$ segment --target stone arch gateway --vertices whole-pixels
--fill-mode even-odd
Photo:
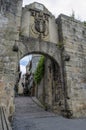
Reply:
[[[14,89],[16,78],[18,71],[18,62],[20,58],[27,54],[36,53],[44,54],[49,56],[57,62],[60,68],[61,75],[61,79],[63,91],[63,98],[64,102],[63,104],[64,108],[64,112],[68,113],[74,117],[86,117],[86,26],[81,22],[71,17],[66,16],[62,14],[57,17],[59,18],[55,19],[55,18],[49,10],[42,4],[35,2],[22,8],[22,0],[9,0],[8,2],[5,0],[4,1],[0,6],[0,105],[3,105],[6,109],[8,113],[9,117],[10,115],[11,117],[14,110]]]
[[[61,110],[64,110],[65,109],[64,90],[63,79],[61,61],[61,57],[60,53],[61,53],[58,46],[56,44],[44,41],[40,41],[39,39],[29,38],[28,39],[24,37],[22,38],[21,36],[20,40],[21,38],[20,42],[16,41],[18,46],[18,54],[19,60],[23,57],[30,54],[40,54],[44,55],[46,59],[50,59],[49,62],[50,62],[48,67],[50,67],[51,61],[56,66],[58,71],[54,71],[54,76],[56,72],[57,74],[58,72],[58,76],[55,78],[58,79],[56,87],[55,85],[54,85],[52,86],[52,82],[51,85],[46,84],[46,83],[45,84],[45,86],[48,86],[44,88],[47,89],[44,91],[47,91],[49,85],[49,87],[51,87],[48,89],[51,89],[53,87],[55,86],[55,88],[57,88],[59,94],[58,96],[59,98],[57,102],[58,104],[60,103],[61,105],[58,105],[60,109],[59,111],[57,107],[57,109],[58,113],[63,114]],[[48,83],[49,81],[49,77],[51,77],[47,74],[44,80],[45,80],[44,82],[47,82],[48,79]],[[52,90],[50,90],[51,91],[46,94],[49,95],[48,93],[51,93],[52,96]],[[53,96],[54,95],[58,95],[56,94],[54,94],[58,92],[54,92]],[[51,100],[50,102],[52,102],[52,99],[53,98],[48,99]],[[51,74],[53,72],[52,70]],[[45,72],[46,74],[46,69]],[[55,104],[54,106],[56,107]],[[51,80],[53,80],[52,78]],[[44,86],[44,83],[43,84]]]
[[[17,43],[19,47],[20,57],[22,57],[26,55],[26,54],[30,54],[37,53],[44,54],[49,56],[56,61],[59,65],[60,67],[61,65],[61,59],[60,52],[59,48],[56,44],[44,41],[40,41],[39,39],[30,38],[26,39],[24,38],[20,38],[23,39],[19,42],[17,42]]]

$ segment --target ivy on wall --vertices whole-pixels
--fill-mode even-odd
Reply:
[[[44,72],[44,65],[45,57],[43,56],[41,56],[40,61],[39,59],[38,65],[34,74],[34,77],[35,83],[39,84],[42,78],[43,78]]]
[[[84,25],[86,26],[86,21],[84,21]]]

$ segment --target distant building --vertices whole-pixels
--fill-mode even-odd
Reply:
[[[26,74],[22,75],[22,76],[19,83],[18,90],[18,94],[22,95],[20,94],[22,94],[31,96],[32,94],[32,96],[35,95],[35,86],[34,77],[33,76],[36,69],[41,56],[42,55],[34,54],[33,53],[32,58],[28,63],[26,66]]]
[[[26,73],[28,73],[28,74],[32,73],[32,60],[30,60],[26,66]]]
[[[42,55],[37,54],[33,54],[32,57],[32,73],[34,73],[36,69],[41,56]]]

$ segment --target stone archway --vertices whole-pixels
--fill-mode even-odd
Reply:
[[[62,79],[63,81],[62,75],[63,77],[62,73],[61,60],[60,50],[56,44],[48,42],[41,41],[38,39],[30,38],[20,37],[21,40],[17,42],[18,52],[17,52],[19,57],[17,58],[20,58],[16,61],[20,60],[23,57],[29,54],[42,54],[42,55],[50,57],[50,58],[52,62],[52,69],[53,67],[57,68],[54,70],[53,68],[52,72],[54,76],[54,78],[57,76],[58,84],[56,89],[57,89],[56,91],[58,91],[56,94],[55,89],[52,93],[53,93],[54,97],[55,100],[56,98],[56,100],[54,104],[57,102],[58,102],[59,107],[60,107],[60,113],[63,108],[64,110],[65,105],[64,104],[64,97],[63,92],[64,90],[62,82],[63,83]],[[56,81],[54,84],[53,82],[53,87],[51,84],[50,87],[52,87],[48,89],[54,89],[54,85],[55,87],[57,83]],[[58,94],[59,93],[59,97],[58,101],[57,100],[56,97]],[[53,73],[58,73],[58,75],[57,75]],[[57,109],[58,112],[58,108],[54,108]]]
[[[56,20],[52,14],[44,5],[35,2],[29,5],[28,5],[22,9],[22,0],[17,0],[15,3],[15,0],[9,0],[8,4],[4,1],[1,5],[0,14],[0,105],[1,105],[5,106],[8,111],[13,107],[14,107],[13,102],[14,96],[13,92],[16,76],[16,75],[18,68],[18,60],[27,54],[36,53],[45,54],[49,56],[57,62],[60,67],[61,77],[62,82],[64,83],[65,82],[66,91],[65,98],[69,110],[73,111],[73,116],[76,117],[86,116],[86,64],[85,66],[86,58],[86,48],[85,44],[86,42],[86,38],[85,33],[83,36],[81,32],[85,32],[86,30],[85,26],[81,22],[64,15],[60,15]],[[61,62],[60,50],[58,49],[57,44],[61,45],[59,43],[63,44],[64,48],[63,52],[62,53],[63,58],[64,58],[62,64]],[[13,50],[13,47],[15,44],[16,41],[18,46],[15,53]],[[73,35],[73,29],[77,30],[77,31],[76,35]],[[62,69],[62,65],[63,63],[63,72]],[[20,37],[21,34],[24,37]],[[64,76],[64,80],[63,82],[63,78]],[[9,9],[8,7],[9,4]],[[8,114],[9,116],[9,111]]]
[[[59,65],[60,67],[61,65],[61,59],[60,50],[57,44],[51,43],[52,42],[40,41],[39,39],[29,38],[21,37],[21,40],[17,42],[18,47],[19,51],[19,54],[20,58],[21,58],[27,54],[36,53],[40,53],[41,55],[41,53],[49,56],[56,61]]]
[[[34,4],[34,7],[38,8],[37,3],[31,4],[29,10],[28,15],[29,21],[25,18],[23,18],[27,16],[26,15],[28,10],[25,9],[26,11],[24,15],[21,15],[22,10],[21,1],[18,1],[18,3],[16,3],[15,10],[12,11],[16,13],[10,14],[9,10],[8,13],[9,15],[5,16],[4,13],[7,13],[3,11],[3,14],[1,14],[1,20],[2,26],[0,27],[2,31],[1,34],[2,34],[0,44],[1,57],[0,62],[1,62],[0,69],[0,91],[1,93],[0,104],[4,105],[7,109],[9,117],[10,116],[12,116],[14,109],[14,88],[16,81],[18,73],[18,61],[24,56],[28,54],[37,53],[47,55],[56,61],[60,67],[61,76],[62,76],[61,59],[60,55],[60,51],[58,47],[57,46],[58,40],[57,25],[56,25],[54,16],[42,5],[43,10],[44,9],[42,13],[40,13],[40,8],[38,12],[33,12],[33,6]],[[38,28],[36,23],[36,28],[33,26],[35,22],[40,23],[39,26]],[[34,13],[36,13],[36,16],[40,16],[38,17],[34,17]],[[23,35],[22,37],[18,36],[22,34]],[[17,19],[17,14],[19,14],[19,16]],[[3,23],[3,20],[7,21]],[[42,19],[44,23],[43,25],[42,23]],[[41,16],[42,18],[40,22],[40,20]],[[27,20],[24,22],[25,19]],[[22,23],[19,22],[22,21]],[[41,27],[42,24],[42,29]],[[29,27],[31,28],[26,28]],[[24,26],[24,30],[23,28]],[[41,33],[41,37],[40,35]]]

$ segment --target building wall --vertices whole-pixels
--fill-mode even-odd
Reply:
[[[57,24],[55,22],[55,18],[48,10],[45,6],[36,2],[33,3],[29,5],[27,5],[22,9],[22,13],[21,26],[21,34],[24,36],[29,37],[27,36],[37,38],[41,37],[42,40],[47,41],[54,43],[57,43],[58,41],[58,34],[56,28],[57,28]],[[46,22],[44,29],[45,27],[45,31],[44,33],[40,33],[40,31],[37,31],[35,27],[36,26],[35,22],[36,24],[36,20],[40,17],[41,18],[43,17],[42,21],[45,20],[45,24]],[[44,24],[40,22],[40,26]],[[39,28],[38,26],[37,28]]]
[[[33,54],[32,57],[32,73],[34,73],[37,67],[39,61],[41,57],[41,55],[35,54]]]
[[[64,105],[63,99],[64,101],[63,96],[63,91],[61,81],[61,74],[59,68],[59,66],[55,63],[56,62],[48,58],[46,58],[45,63],[45,67],[44,76],[39,85],[38,86],[38,99],[43,103],[46,108],[51,110],[57,113],[61,114],[61,110],[64,109],[63,107]]]
[[[60,44],[63,43],[63,45],[64,49],[62,49],[62,53],[64,65],[64,77],[65,81],[66,93],[67,109],[71,110],[73,112],[73,116],[76,117],[86,116],[86,27],[83,23],[72,18],[64,15],[60,15],[58,19],[57,18],[57,22],[59,29],[59,34]],[[69,59],[66,57],[70,57]]]
[[[29,53],[33,53],[34,52],[38,53],[45,54],[53,58],[59,65],[61,72],[61,80],[64,91],[64,93],[62,89],[61,91],[64,95],[65,105],[65,109],[68,111],[66,112],[71,111],[73,115],[73,117],[86,117],[86,26],[84,26],[82,22],[76,20],[70,17],[62,15],[59,16],[57,20],[55,20],[55,18],[41,3],[39,7],[37,6],[40,4],[34,3],[25,7],[22,12],[22,0],[14,1],[16,0],[9,0],[9,3],[5,0],[4,1],[4,2],[0,7],[0,105],[2,105],[6,107],[8,111],[9,116],[11,116],[14,110],[14,85],[15,87],[17,80],[18,82],[18,63],[21,58],[22,57]],[[48,103],[51,107],[52,105],[52,95],[53,91],[52,86],[52,74],[49,74],[50,70],[48,66],[50,62],[45,66],[47,67],[46,72],[47,72],[45,76],[46,77],[45,85],[48,84],[49,86],[45,88],[44,87],[45,92],[44,99],[45,99],[45,103]],[[38,21],[40,17],[46,19],[42,21]],[[34,22],[39,22],[40,26],[38,27],[36,23]],[[19,35],[23,35],[23,37],[19,37]],[[43,22],[44,21],[45,25],[45,27],[42,22]],[[21,12],[22,14],[22,20],[21,17]],[[63,78],[65,80],[62,80],[62,76]],[[62,62],[61,59],[61,55],[62,57]],[[53,70],[51,67],[51,71]],[[35,16],[36,13],[36,18]],[[36,29],[35,27],[36,24]],[[49,79],[49,84],[48,82]]]
[[[32,60],[30,60],[26,66],[26,73],[28,73],[28,74],[32,73]]]
[[[17,77],[16,78],[16,73],[18,69],[18,64],[16,64],[18,61],[17,53],[13,51],[13,47],[15,43],[15,41],[19,39],[19,34],[20,22],[21,12],[22,0],[18,0],[16,3],[15,0],[9,0],[7,3],[7,0],[3,0],[5,1],[0,5],[0,105],[2,105],[7,108],[8,115],[11,116],[14,110],[14,87],[15,81]]]

